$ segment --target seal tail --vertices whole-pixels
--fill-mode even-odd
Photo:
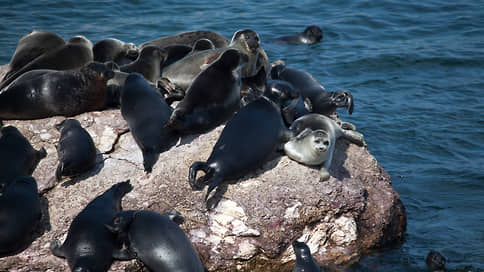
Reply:
[[[152,169],[155,163],[158,161],[160,153],[156,152],[153,150],[142,150],[143,158],[143,163],[145,172],[150,173],[152,172]]]
[[[205,184],[207,180],[208,180],[212,177],[215,172],[214,168],[209,166],[206,162],[201,162],[199,161],[194,163],[190,166],[189,173],[189,183],[193,190],[201,190]],[[206,175],[202,177],[198,180],[198,184],[197,185],[196,175],[199,170],[202,170],[205,174]]]

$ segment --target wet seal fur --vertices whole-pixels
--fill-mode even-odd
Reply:
[[[161,74],[161,70],[160,68],[162,64],[166,58],[167,54],[164,50],[162,50],[155,46],[145,46],[141,51],[138,58],[133,62],[120,67],[120,71],[128,73],[136,72],[142,74],[146,80],[152,82],[156,82],[159,78]]]
[[[193,31],[179,33],[163,37],[141,44],[139,47],[142,48],[149,45],[154,45],[160,48],[164,48],[168,46],[177,45],[184,45],[192,47],[196,41],[204,38],[209,40],[213,43],[216,48],[226,47],[230,42],[223,36],[217,32],[201,30]]]
[[[11,180],[19,176],[30,176],[37,166],[41,159],[45,158],[47,154],[46,150],[43,147],[39,150],[35,150],[30,143],[27,138],[24,137],[18,129],[12,126],[7,126],[0,128],[0,183],[7,183]]]
[[[303,164],[310,165],[322,165],[320,172],[321,181],[329,179],[330,175],[328,171],[330,167],[335,148],[336,140],[340,137],[347,139],[353,143],[362,146],[366,145],[363,139],[363,135],[355,131],[353,125],[349,123],[344,123],[340,125],[335,121],[328,117],[318,114],[309,114],[295,120],[289,129],[297,136],[284,144],[284,152],[292,159]]]
[[[121,205],[121,200],[123,196],[132,190],[132,186],[128,181],[116,184],[90,202],[74,219],[69,228],[65,242],[61,245],[60,241],[56,240],[51,243],[51,251],[55,256],[67,259],[71,271],[81,272],[82,271],[107,271],[111,265],[114,259],[125,260],[130,259],[126,250],[121,249],[121,245],[117,243],[115,235],[104,226],[111,223],[116,214],[122,210]]]
[[[132,135],[143,154],[144,168],[146,172],[151,172],[153,166],[159,158],[159,154],[171,148],[178,141],[178,135],[164,129],[164,126],[168,121],[173,111],[171,107],[167,104],[161,94],[156,90],[138,73],[132,73],[127,78],[121,93],[121,113],[123,117],[127,122]]]
[[[161,214],[151,211],[143,210],[137,211],[124,211],[117,214],[113,221],[112,225],[106,227],[114,232],[127,247],[133,258],[137,258],[147,266],[151,271],[156,272],[168,271],[189,272],[205,271],[204,266],[187,236],[174,220],[179,221],[184,219],[177,213]]]
[[[16,252],[25,248],[31,243],[31,234],[35,231],[42,216],[40,205],[40,201],[36,182],[34,178],[27,176],[19,176],[7,185],[1,186],[0,193],[0,255],[9,254],[15,254]]]
[[[276,42],[282,43],[295,44],[293,45],[302,44],[313,44],[318,42],[322,40],[323,38],[323,33],[320,27],[319,27],[315,25],[311,25],[311,26],[306,27],[304,31],[295,35],[284,36],[278,37],[274,39]]]
[[[294,241],[292,244],[296,257],[296,262],[292,272],[320,272],[321,270],[320,266],[316,263],[312,256],[309,248],[306,243],[297,241]]]
[[[188,89],[185,96],[177,105],[169,120],[165,126],[166,129],[177,132],[181,135],[203,133],[212,129],[229,119],[238,108],[240,104],[240,74],[239,67],[243,62],[239,51],[235,49],[227,49],[211,64],[198,75]]]
[[[124,65],[129,63],[137,59],[139,55],[139,49],[135,44],[131,43],[127,43],[122,41],[118,39],[111,38],[107,38],[102,40],[95,43],[93,47],[93,60],[99,62],[104,62],[113,61],[119,65]]]
[[[0,90],[4,88],[21,75],[29,71],[41,69],[64,70],[77,69],[93,61],[92,42],[83,36],[74,36],[66,44],[59,47],[54,50],[48,51],[34,59],[13,74],[7,79],[3,80],[0,86]]]
[[[54,126],[61,134],[57,148],[59,164],[55,173],[56,180],[60,181],[63,176],[73,176],[81,174],[93,168],[96,164],[96,147],[89,133],[83,128],[78,120],[72,119],[67,119]]]
[[[429,271],[443,271],[445,270],[446,258],[440,253],[436,251],[432,250],[428,253],[428,254],[426,258],[426,264]]]
[[[284,124],[279,109],[275,104],[263,96],[242,108],[228,121],[214,147],[209,157],[206,162],[196,162],[191,165],[189,171],[189,183],[193,189],[200,189],[207,184],[209,184],[205,198],[206,201],[209,195],[219,184],[225,180],[237,179],[263,165],[273,152],[280,148],[292,135],[287,129]],[[203,171],[206,175],[196,180],[196,175],[199,170]]]
[[[0,92],[0,118],[5,120],[10,119],[38,119],[50,117],[58,115],[68,116],[72,116],[86,112],[104,109],[106,104],[113,99],[113,94],[109,94],[106,87],[107,81],[114,77],[114,72],[101,63],[93,62],[86,65],[79,70],[58,71],[52,70],[36,70],[25,73]]]
[[[287,67],[283,61],[277,61],[272,63],[271,75],[272,79],[284,80],[290,83],[299,91],[301,99],[305,104],[308,112],[310,112],[328,115],[334,112],[338,107],[345,107],[350,115],[352,113],[354,108],[353,97],[349,91],[343,90],[332,92],[328,92],[321,83],[316,80],[311,74],[293,68]],[[295,116],[294,119],[296,119],[301,116]]]

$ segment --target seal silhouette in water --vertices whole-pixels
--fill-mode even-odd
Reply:
[[[113,262],[113,258],[123,260],[129,259],[129,255],[127,251],[122,249],[120,244],[116,242],[116,238],[114,234],[106,228],[106,225],[111,223],[116,214],[121,211],[121,198],[133,189],[128,180],[114,185],[109,189],[89,203],[74,219],[69,228],[66,240],[62,245],[58,240],[51,242],[51,251],[55,256],[67,259],[71,271],[107,271]]]
[[[319,272],[321,271],[320,267],[314,260],[312,256],[309,248],[306,243],[297,241],[294,241],[292,244],[296,257],[296,263],[292,271],[293,272]]]
[[[205,271],[204,267],[196,251],[182,229],[172,219],[184,221],[182,217],[175,213],[165,214],[160,214],[152,211],[144,210],[138,211],[124,211],[117,214],[113,221],[112,225],[108,226],[128,248],[131,253],[133,258],[137,258],[147,266],[153,272],[171,271],[188,272]]]
[[[323,33],[320,27],[319,27],[315,25],[311,25],[311,26],[306,27],[304,31],[295,35],[282,36],[274,39],[275,41],[280,43],[297,44],[313,44],[319,42],[323,37]]]

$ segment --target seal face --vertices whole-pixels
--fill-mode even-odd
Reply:
[[[309,114],[295,120],[289,129],[298,136],[285,143],[284,148],[285,153],[292,159],[306,165],[322,165],[320,172],[321,180],[327,180],[330,176],[328,171],[330,167],[335,147],[336,140],[340,137],[344,137],[350,141],[361,146],[365,145],[362,134],[352,130],[341,128],[355,128],[351,123],[345,123],[341,126],[333,120],[323,115],[317,114]]]
[[[0,183],[8,182],[13,179],[19,176],[30,176],[33,172],[42,158],[43,158],[47,155],[46,151],[43,147],[38,151],[33,148],[28,140],[22,135],[18,129],[12,126],[8,126],[0,128]]]
[[[433,250],[431,250],[428,254],[426,258],[426,261],[427,267],[429,270],[430,271],[444,271],[446,262],[446,258],[438,252]]]
[[[81,125],[76,119],[67,119],[56,125],[57,129],[61,134],[57,148],[59,164],[55,174],[57,181],[60,181],[62,176],[73,176],[81,174],[93,168],[96,163],[96,147],[90,135]]]
[[[182,134],[194,134],[207,132],[229,119],[238,108],[240,104],[240,73],[238,69],[241,64],[241,59],[239,51],[235,49],[228,49],[221,54],[216,61],[211,64],[198,75],[188,89],[185,96],[176,107],[165,127],[167,129]]]
[[[277,106],[266,98],[261,97],[242,108],[228,121],[214,147],[211,154],[206,162],[196,162],[192,164],[189,170],[189,182],[193,189],[201,189],[207,182],[209,185],[205,199],[207,199],[211,191],[224,180],[235,179],[240,177],[262,165],[275,150],[278,149],[283,142],[288,140],[290,134],[283,123],[281,115]],[[196,175],[198,170],[205,172],[205,176],[196,181]]]
[[[10,77],[2,82],[0,86],[0,89],[2,89],[24,73],[32,70],[43,69],[62,70],[77,69],[93,61],[92,43],[88,39],[83,36],[74,36],[65,45],[61,46],[54,50],[46,52],[25,65]]]
[[[104,226],[111,223],[116,214],[121,211],[121,198],[133,189],[128,180],[114,185],[109,189],[89,203],[74,219],[69,228],[65,242],[61,246],[58,240],[51,243],[51,251],[55,256],[67,259],[71,271],[107,271],[114,259],[129,259],[126,251],[121,249],[120,245],[116,241],[115,236]]]
[[[40,201],[38,193],[37,184],[34,178],[26,176],[21,176],[16,178],[7,185],[3,186],[0,192],[0,255],[14,253],[27,247],[31,242],[31,235],[36,228],[41,217]]]
[[[106,101],[110,99],[107,94],[106,89],[106,84],[108,80],[114,76],[114,72],[101,63],[92,62],[78,70],[59,71],[47,70],[36,70],[28,72],[21,76],[0,92],[0,119],[37,119],[51,117],[56,115],[71,116],[86,112],[105,108]]]
[[[160,67],[167,55],[167,53],[155,46],[145,46],[141,51],[138,58],[133,62],[126,65],[120,67],[120,71],[128,73],[136,72],[142,74],[147,81],[155,82],[159,79],[161,72]]]
[[[284,80],[290,83],[299,91],[301,98],[310,112],[328,115],[335,111],[338,107],[345,107],[350,115],[353,111],[354,107],[353,98],[349,91],[344,90],[333,92],[328,92],[320,82],[319,82],[309,73],[288,67],[281,61],[277,61],[272,64],[271,75],[272,79]],[[294,118],[300,117],[299,115]]]
[[[283,43],[294,44],[313,44],[319,42],[323,37],[323,33],[320,27],[319,27],[315,25],[311,25],[311,26],[306,27],[304,31],[295,35],[284,36],[276,38],[275,41]]]
[[[188,272],[205,271],[204,266],[188,238],[178,224],[171,220],[169,215],[161,214],[152,211],[144,210],[138,211],[125,211],[117,214],[113,222],[112,229],[128,247],[130,251],[152,271],[173,271]]]
[[[312,256],[309,248],[306,243],[297,241],[294,241],[292,244],[296,257],[296,263],[292,271],[293,272],[319,272],[321,271],[320,267],[315,261]]]
[[[173,111],[171,107],[167,104],[161,94],[152,87],[140,74],[132,73],[127,78],[121,93],[121,113],[123,117],[127,122],[133,137],[143,153],[144,166],[145,172],[151,172],[153,166],[158,159],[160,153],[166,151],[177,142],[178,136],[163,127],[168,121]]]
[[[135,44],[131,43],[127,43],[122,41],[118,39],[110,38],[99,41],[93,45],[93,60],[99,62],[104,62],[113,61],[119,65],[124,65],[129,63],[137,59],[139,55],[139,49]]]
[[[150,45],[154,45],[160,48],[164,48],[168,46],[177,45],[184,45],[188,46],[193,47],[195,42],[201,39],[208,39],[213,43],[216,48],[226,47],[230,43],[227,39],[219,33],[211,31],[198,30],[194,31],[184,32],[176,34],[163,37],[141,44],[140,48]]]

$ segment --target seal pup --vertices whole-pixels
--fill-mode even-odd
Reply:
[[[292,135],[284,125],[279,109],[275,104],[263,96],[242,108],[228,121],[214,147],[209,157],[206,162],[199,161],[192,164],[189,170],[189,183],[193,189],[200,189],[207,184],[209,184],[205,198],[207,200],[211,191],[215,189],[222,181],[239,178],[258,167],[262,166],[272,153],[281,147],[285,141],[289,140]],[[196,175],[200,169],[206,174],[196,181]]]
[[[343,90],[332,92],[328,92],[321,83],[316,80],[311,74],[293,68],[287,67],[283,61],[277,61],[272,63],[271,75],[272,79],[284,80],[289,82],[299,91],[301,98],[304,102],[309,112],[317,113],[327,115],[332,114],[338,107],[345,107],[350,115],[352,113],[354,108],[353,97],[349,91]],[[297,118],[301,116],[296,116]]]
[[[306,27],[304,31],[295,35],[291,35],[278,37],[273,40],[280,43],[295,44],[293,45],[304,44],[313,44],[318,42],[322,40],[323,36],[323,32],[322,32],[321,28],[315,25],[311,25],[307,27]]]
[[[9,78],[24,66],[39,56],[48,52],[53,51],[62,46],[66,44],[63,38],[56,34],[48,31],[40,30],[35,30],[30,33],[25,35],[18,41],[16,49],[9,63],[8,70],[4,77],[4,80]]]
[[[137,46],[133,43],[127,43],[122,41],[118,39],[111,38],[107,38],[102,40],[95,43],[93,47],[93,60],[99,62],[103,62],[113,61],[119,65],[124,65],[136,60],[139,55],[139,50]]]
[[[206,270],[197,253],[187,236],[174,220],[173,215],[177,220],[184,219],[178,214],[161,214],[147,210],[133,210],[118,213],[114,219],[112,225],[107,227],[112,230],[127,247],[133,258],[137,258],[153,272],[171,271],[186,272],[201,272]]]
[[[0,255],[15,253],[20,250],[27,247],[31,240],[31,235],[35,230],[41,217],[40,201],[36,182],[34,178],[27,176],[15,177],[8,185],[1,186],[0,195]]]
[[[39,69],[66,70],[79,68],[93,61],[93,55],[92,48],[93,46],[90,40],[83,36],[74,36],[66,44],[43,54],[31,61],[16,72],[12,74],[9,78],[4,80],[0,85],[0,90],[9,84],[14,80],[23,74],[29,71]]]
[[[142,74],[146,80],[152,82],[156,82],[159,78],[161,74],[160,66],[164,61],[167,55],[167,53],[155,46],[147,46],[142,48],[138,58],[135,61],[120,67],[120,71],[128,73],[136,72]]]
[[[285,143],[284,148],[285,153],[292,159],[303,164],[310,165],[322,165],[320,172],[321,181],[329,179],[330,175],[328,171],[330,167],[335,148],[336,140],[340,137],[346,138],[351,142],[361,146],[366,145],[363,139],[363,135],[353,130],[343,129],[342,127],[355,129],[353,125],[349,123],[345,123],[340,125],[335,121],[330,118],[320,114],[309,114],[295,120],[289,129],[297,136]]]
[[[292,272],[320,272],[321,270],[320,266],[316,263],[312,256],[309,248],[306,243],[302,242],[300,242],[296,240],[292,244],[296,257],[296,262]]]
[[[35,70],[25,73],[0,92],[0,118],[5,120],[10,119],[38,119],[50,117],[58,115],[71,116],[90,111],[99,110],[104,109],[106,104],[113,99],[112,94],[107,93],[106,84],[108,80],[114,77],[114,72],[101,63],[93,62],[86,65],[79,70],[58,71],[52,70]]]
[[[233,49],[228,49],[221,54],[218,58],[198,75],[188,89],[185,96],[177,105],[165,127],[170,131],[174,131],[181,134],[193,134],[204,133],[227,121],[239,107],[240,103],[240,73],[239,68],[243,63],[239,50]]]
[[[57,151],[59,163],[55,173],[56,180],[60,181],[63,176],[73,176],[81,174],[93,168],[96,164],[96,147],[89,133],[83,128],[78,120],[72,119],[65,119],[60,123],[55,125],[56,128],[61,134],[57,147]]]
[[[90,202],[73,220],[69,228],[66,240],[61,246],[60,240],[51,241],[51,251],[56,257],[66,258],[71,271],[107,271],[111,265],[114,259],[125,260],[130,258],[127,250],[121,248],[121,244],[117,243],[115,235],[104,226],[110,224],[117,213],[121,212],[121,200],[124,195],[131,191],[133,187],[128,180],[116,184]]]
[[[166,130],[163,126],[167,123],[173,111],[171,107],[167,104],[161,94],[157,91],[138,73],[131,73],[127,78],[121,93],[121,113],[123,117],[127,122],[133,137],[143,154],[143,158],[144,170],[149,173],[159,157],[159,154],[171,148],[178,140],[178,135]]]
[[[25,138],[17,128],[13,126],[0,127],[0,183],[7,182],[10,180],[19,176],[30,176],[37,166],[41,159],[45,158],[47,154],[46,150],[43,147],[38,150],[34,149],[26,137]]]
[[[154,45],[160,48],[164,48],[168,46],[175,45],[184,45],[192,47],[196,41],[204,38],[209,40],[213,43],[216,48],[226,47],[230,43],[225,37],[220,34],[216,32],[203,30],[198,30],[196,31],[192,31],[179,33],[172,35],[162,37],[148,42],[143,43],[138,47],[142,48],[149,45]]]

